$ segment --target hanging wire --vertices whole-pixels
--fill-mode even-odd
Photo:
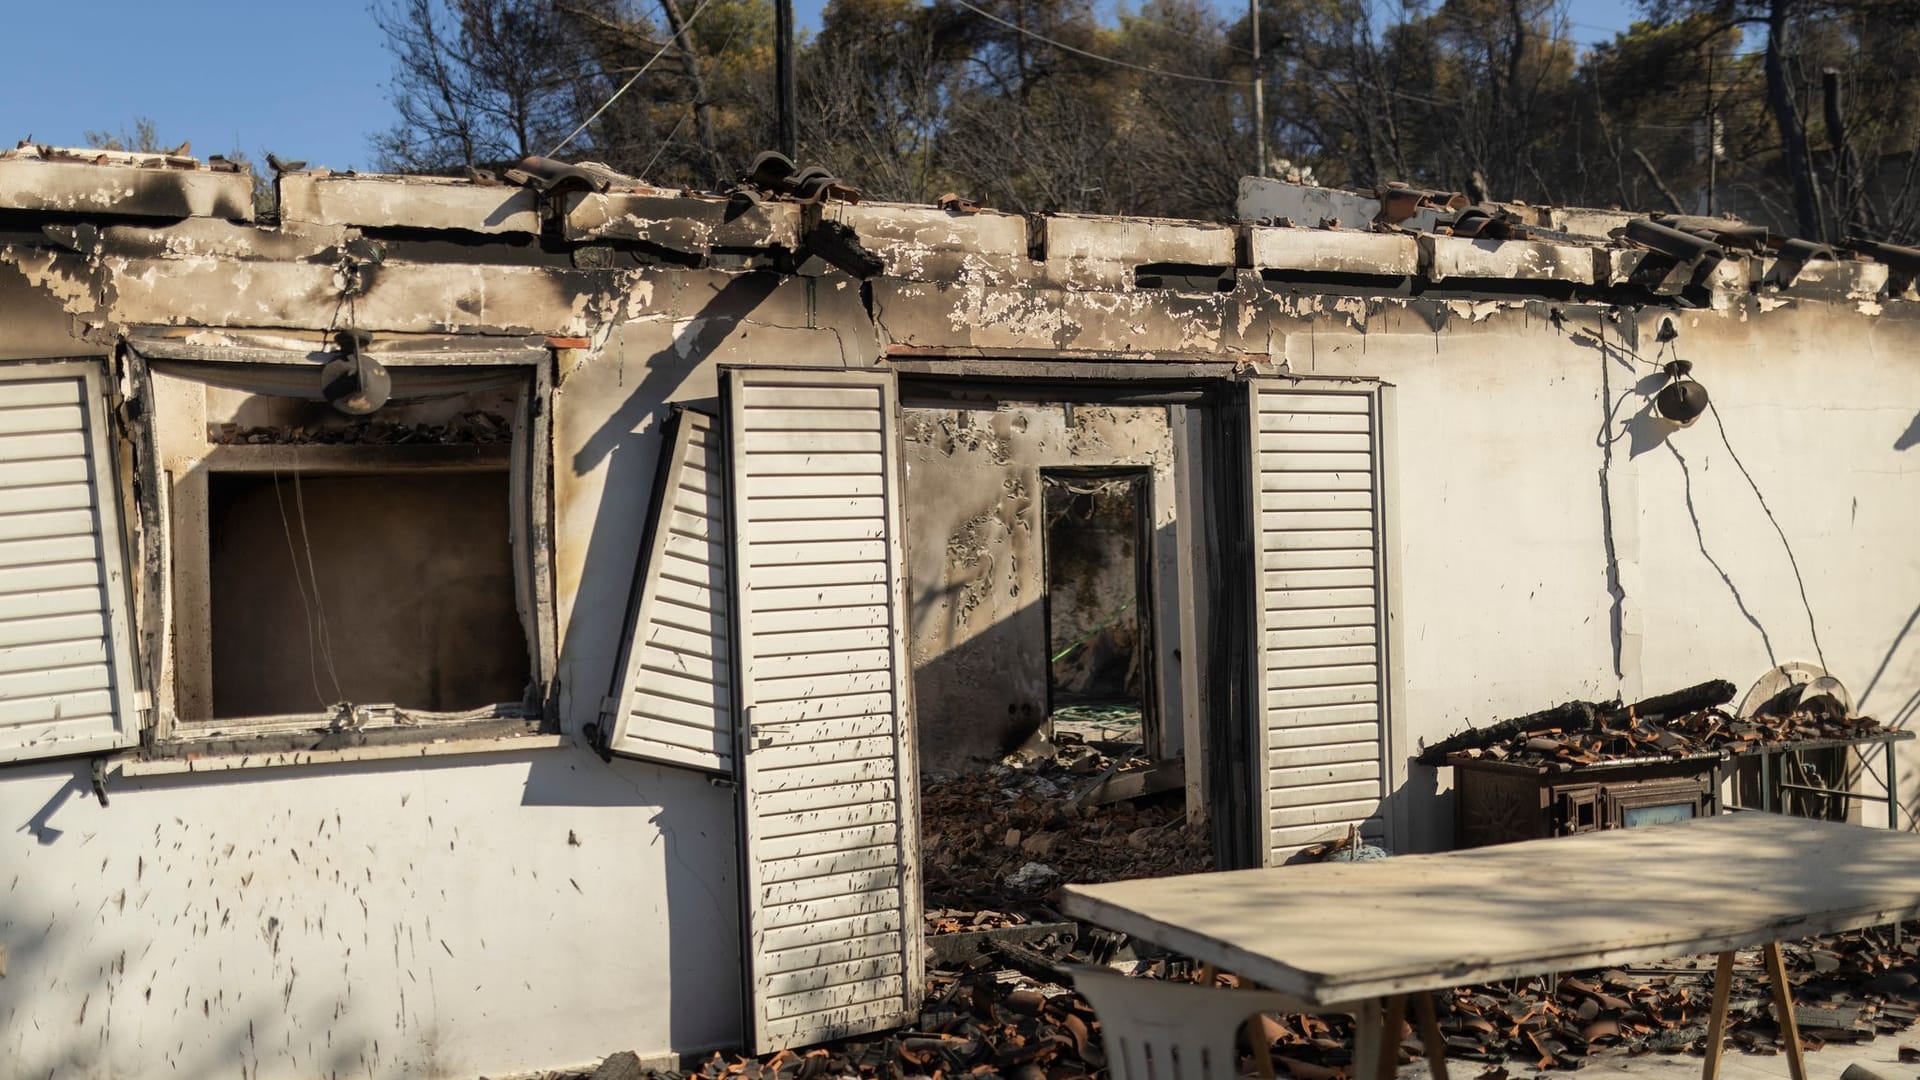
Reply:
[[[279,471],[276,464],[272,469],[271,478],[273,490],[289,551],[290,565],[294,571],[294,579],[303,609],[303,625],[307,634],[311,685],[318,705],[324,710],[330,705],[321,689],[318,679],[318,665],[312,607],[309,601],[305,582],[299,572],[299,558],[295,548],[291,524],[284,505]]]
[[[1747,481],[1764,513],[1781,541],[1794,575],[1817,657],[1823,670],[1828,668],[1818,634],[1817,623],[1811,608],[1802,574],[1794,552],[1782,527],[1766,502],[1759,486],[1730,443],[1725,426],[1715,405],[1709,400],[1707,410],[1712,416],[1723,443],[1733,461]]]
[[[1071,46],[1026,28],[965,0],[954,0],[958,5],[1020,34],[1062,50],[1085,58],[1160,77],[1224,86],[1243,87],[1252,86],[1251,81],[1230,80],[1166,70],[1133,63]]]
[[[641,76],[671,48],[679,37],[686,35],[712,0],[702,0],[681,27],[678,35],[666,42],[634,72],[632,76],[623,84],[600,106],[548,152],[545,156],[553,157],[596,120],[616,101],[639,80]]]
[[[673,127],[659,145],[650,159],[637,175],[643,179],[650,175],[652,169],[680,131],[685,122],[698,108],[698,103],[690,101],[688,110],[678,117]],[[717,51],[717,55],[725,55],[736,37],[742,22],[737,19]]]
[[[335,701],[345,701],[346,697],[339,682],[331,646],[330,633],[317,576],[305,512],[297,445],[293,443],[293,482],[296,499],[296,511],[300,527],[301,543],[305,551],[308,578],[312,587],[321,657],[336,695]]]

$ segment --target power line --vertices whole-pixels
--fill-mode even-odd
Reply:
[[[662,44],[659,49],[640,66],[638,70],[598,108],[549,151],[545,156],[552,157],[567,145],[601,115],[641,77],[674,43],[678,36],[686,34],[712,0],[702,0],[680,29],[680,34]]]
[[[1016,32],[1059,49],[1085,58],[1160,77],[1178,79],[1221,86],[1246,87],[1251,85],[1251,81],[1238,81],[1171,71],[1142,65],[1095,53],[1066,44],[1028,29],[965,0],[953,0],[960,6]]]

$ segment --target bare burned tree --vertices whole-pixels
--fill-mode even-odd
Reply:
[[[393,127],[372,137],[372,146],[382,168],[397,172],[444,173],[466,167],[495,166],[550,149],[583,116],[582,103],[603,90],[606,80],[583,56],[578,39],[549,0],[384,0],[373,11],[396,61],[390,95],[399,118]]]

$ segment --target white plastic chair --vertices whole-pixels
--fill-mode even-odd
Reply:
[[[1236,1048],[1237,1033],[1256,1013],[1329,1011],[1283,993],[1262,990],[1232,989],[1126,977],[1106,968],[1072,967],[1076,989],[1092,1005],[1100,1022],[1111,1080],[1235,1080],[1239,1075]],[[1265,1060],[1256,1052],[1255,1061]]]

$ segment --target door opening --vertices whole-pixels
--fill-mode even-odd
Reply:
[[[1110,751],[1152,755],[1158,742],[1148,736],[1152,728],[1152,654],[1148,639],[1151,626],[1151,471],[1145,468],[1043,469],[1049,726],[1056,742],[1061,735]]]

